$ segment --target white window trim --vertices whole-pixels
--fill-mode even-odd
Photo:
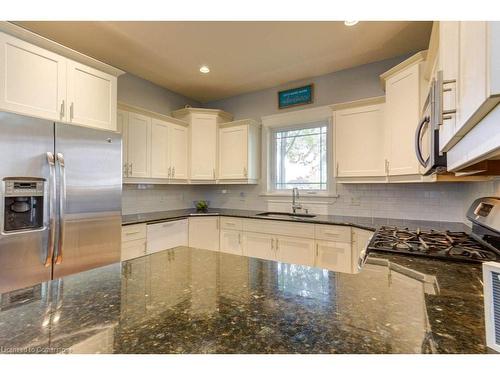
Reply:
[[[271,155],[272,145],[272,131],[278,128],[286,128],[295,126],[299,127],[303,124],[318,122],[328,120],[327,159],[327,174],[328,178],[326,191],[320,191],[308,190],[301,192],[304,197],[338,197],[334,175],[335,156],[333,151],[334,143],[334,133],[333,111],[329,106],[322,106],[309,109],[292,111],[284,113],[262,117],[262,166],[263,190],[260,195],[263,196],[283,196],[288,197],[290,194],[290,190],[274,190],[272,184],[272,159]]]

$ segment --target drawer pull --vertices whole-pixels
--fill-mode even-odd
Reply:
[[[126,232],[125,235],[130,235],[142,233],[140,231],[136,231],[134,232]]]
[[[236,224],[237,223],[228,222],[224,223],[229,226],[235,226]]]
[[[333,232],[329,231],[324,231],[324,234],[334,236],[338,236],[341,234]]]

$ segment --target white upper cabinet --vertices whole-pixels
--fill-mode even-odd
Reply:
[[[128,172],[128,177],[151,177],[151,118],[133,112],[129,112],[128,120],[127,139],[128,148],[127,152],[129,169]]]
[[[217,120],[216,116],[210,115],[194,115],[190,124],[191,138],[191,179],[196,180],[215,180],[216,177],[217,132]]]
[[[500,22],[474,21],[440,22],[440,68],[443,72],[444,80],[452,81],[444,85],[444,110],[455,109],[457,113],[450,115],[451,120],[445,120],[440,128],[441,150],[447,151],[448,171],[457,172],[476,163],[490,159],[497,159],[500,152],[499,132],[497,120],[499,111],[497,105],[500,101]],[[485,168],[482,166],[478,171]]]
[[[438,61],[439,71],[442,71],[443,79],[447,83],[443,85],[443,110],[452,110],[457,108],[457,80],[459,68],[459,36],[460,22],[454,21],[439,21],[439,48]],[[439,129],[439,139],[440,151],[444,152],[448,151],[451,145],[455,140],[456,132],[456,114],[450,114],[443,122]]]
[[[72,60],[7,34],[0,32],[0,110],[46,119],[109,130],[116,130],[117,82],[116,76],[103,72],[91,67]],[[69,53],[76,53],[69,49]]]
[[[169,124],[163,121],[156,119],[152,119],[151,124],[151,178],[169,178],[171,172],[169,152],[170,137],[169,133],[170,129]]]
[[[127,178],[126,182],[150,181],[154,183],[168,183],[172,181],[188,181],[188,124],[174,118],[140,109],[120,102],[120,108],[117,112],[117,119],[118,131],[122,133],[122,139],[123,177]]]
[[[420,169],[418,161],[415,155],[415,130],[420,119],[421,103],[421,71],[423,58],[416,60],[408,66],[401,69],[392,74],[389,72],[384,74],[386,93],[385,117],[386,129],[388,132],[388,172],[389,176],[413,175],[419,175]]]
[[[218,156],[218,125],[226,122],[232,120],[232,116],[224,111],[210,109],[192,108],[185,108],[172,112],[173,116],[189,123],[189,147],[190,153],[189,157],[190,163],[190,178],[191,182],[196,183],[216,182],[218,175],[217,154]]]
[[[69,107],[69,117],[68,121],[75,124],[110,130],[116,130],[117,88],[117,81],[116,77],[79,63],[68,60],[67,65],[67,104]]]
[[[365,177],[386,177],[386,160],[384,144],[385,140],[384,117],[384,109],[383,98],[375,98],[380,103],[372,105],[356,105],[350,108],[336,110],[333,105],[334,113],[335,142],[336,172],[337,178]],[[362,103],[367,101],[359,101]]]
[[[128,161],[128,120],[129,116],[128,112],[121,110],[117,110],[117,131],[122,134],[122,177],[128,177],[129,170]]]
[[[170,153],[171,174],[170,178],[177,180],[186,180],[189,178],[188,161],[188,132],[189,130],[187,126],[171,124],[170,129],[170,145],[169,143]]]
[[[56,121],[65,121],[66,117],[65,109],[66,89],[66,58],[0,32],[0,108],[3,110]]]
[[[237,182],[257,180],[259,176],[260,168],[260,149],[259,145],[260,133],[260,128],[258,123],[249,119],[226,123],[219,125],[219,168],[218,179],[227,183],[232,181]]]
[[[458,94],[458,107],[456,131],[457,135],[464,135],[499,102],[500,86],[500,22],[470,21],[459,22],[459,63],[457,83],[459,87]]]

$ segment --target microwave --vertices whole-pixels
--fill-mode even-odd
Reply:
[[[443,82],[443,72],[439,71],[436,79],[433,79],[422,111],[422,115],[417,127],[415,134],[415,148],[416,156],[423,169],[423,175],[429,175],[436,173],[442,173],[446,172],[447,162],[445,153],[440,153],[439,138],[439,128],[443,120],[443,112],[450,113],[452,112],[442,110],[443,96],[443,84],[448,82]]]

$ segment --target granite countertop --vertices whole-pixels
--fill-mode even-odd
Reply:
[[[0,313],[0,351],[4,353],[16,352],[31,353],[85,352],[116,353],[486,353],[480,265],[385,254],[371,254],[363,270],[357,274],[338,273],[315,268],[184,247],[180,247],[73,275],[36,286],[31,300],[10,307],[3,304]]]
[[[313,218],[296,219],[292,218],[271,218],[257,215],[262,211],[232,209],[224,209],[212,208],[204,215],[216,215],[232,217],[261,219],[264,220],[275,220],[310,223],[338,225],[347,225],[369,230],[376,230],[382,226],[395,226],[403,228],[416,229],[428,229],[458,231],[470,233],[470,228],[462,222],[449,222],[418,220],[393,219],[389,218],[379,218],[348,216],[332,215],[317,215]],[[122,220],[122,225],[128,225],[142,223],[151,223],[188,218],[194,214],[198,215],[195,209],[183,209],[179,210],[123,215]]]

